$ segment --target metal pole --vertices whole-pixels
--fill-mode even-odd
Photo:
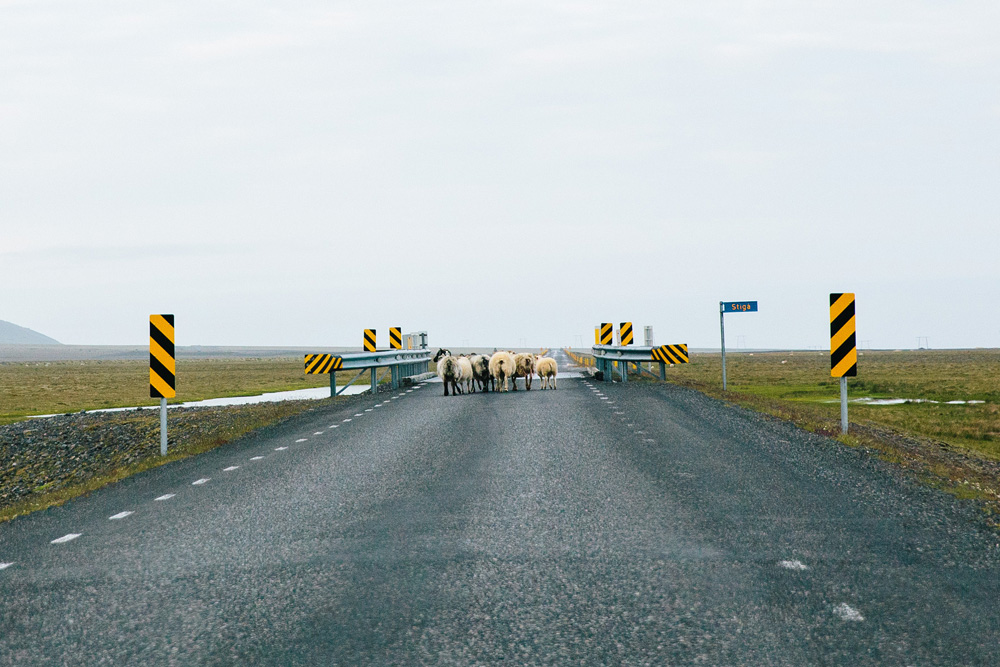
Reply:
[[[161,447],[160,449],[161,456],[167,456],[167,450],[168,435],[167,428],[167,401],[166,397],[161,397],[160,406],[160,420],[161,434],[160,443]]]
[[[724,326],[724,307],[723,302],[720,302],[720,321],[721,343],[722,367],[722,387],[724,391],[727,389],[726,364],[726,352]]]
[[[848,432],[848,414],[847,391],[847,379],[845,375],[840,378],[841,400],[841,419],[842,433],[845,434]]]
[[[628,382],[628,362],[620,362],[620,368],[622,380],[623,384],[624,383]]]
[[[660,370],[660,377],[661,381],[666,381],[666,364],[663,362],[659,362]]]
[[[330,393],[331,398],[336,396],[336,370],[331,370],[329,374],[330,376],[330,387],[331,395]]]
[[[371,367],[371,394],[376,396],[377,392],[377,374],[376,367]]]

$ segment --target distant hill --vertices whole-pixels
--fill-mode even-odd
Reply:
[[[30,329],[16,325],[6,321],[0,320],[0,344],[30,344],[28,345],[51,344],[60,345],[61,343],[49,337]]]

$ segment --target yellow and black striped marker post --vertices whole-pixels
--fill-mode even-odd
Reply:
[[[343,364],[343,358],[339,356],[330,354],[308,354],[304,356],[305,374],[329,374],[330,380],[330,398],[337,397],[336,375],[336,371],[341,369]]]
[[[376,352],[376,333],[375,329],[364,329],[364,351],[369,352]]]
[[[343,358],[339,356],[328,354],[308,354],[304,356],[305,374],[327,374],[341,369],[343,364]]]
[[[666,368],[667,364],[683,364],[689,362],[688,348],[687,344],[676,344],[672,345],[663,345],[658,347],[654,347],[651,351],[651,360],[660,362],[660,377],[662,381],[666,381]]]
[[[613,323],[601,323],[600,332],[599,345],[612,345],[613,329]]]
[[[631,322],[620,322],[619,335],[621,346],[631,345],[633,341],[633,327]]]
[[[831,377],[840,378],[841,390],[841,417],[842,433],[848,433],[847,383],[846,377],[857,377],[856,319],[855,314],[855,293],[830,293],[831,362]]]
[[[600,327],[595,327],[594,330],[594,344],[599,346],[600,342]]]
[[[689,357],[687,344],[676,344],[672,345],[665,345],[654,347],[651,351],[651,360],[667,364],[680,364],[689,363]]]
[[[402,350],[402,342],[401,327],[391,327],[389,330],[389,340],[391,349]]]
[[[150,398],[160,398],[161,456],[167,455],[167,434],[166,399],[176,397],[176,371],[174,314],[153,314],[149,316],[150,346]]]

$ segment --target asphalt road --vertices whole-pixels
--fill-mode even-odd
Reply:
[[[357,397],[197,457],[139,475],[74,502],[0,525],[0,664],[263,664],[286,665],[423,664],[998,665],[1000,658],[1000,540],[977,520],[975,508],[907,480],[869,455],[676,387],[595,383],[562,377],[558,390],[442,397],[440,384],[373,397]]]

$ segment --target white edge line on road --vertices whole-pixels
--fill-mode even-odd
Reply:
[[[858,622],[864,621],[864,617],[855,609],[846,603],[842,603],[834,608],[834,613],[843,620],[847,621]]]
[[[169,493],[171,494],[165,494],[154,499],[157,501],[164,501],[169,499],[175,497],[176,494]]]
[[[11,566],[15,563],[11,562],[0,562],[0,570],[3,570]]]
[[[807,570],[808,568],[805,564],[798,560],[784,560],[779,562],[780,566],[787,569],[801,571]]]
[[[301,438],[299,439],[298,439],[294,442],[298,443],[307,441],[307,438]]]
[[[357,413],[353,416],[356,417],[364,416],[364,413]]]
[[[71,533],[55,539],[51,541],[51,544],[60,544],[68,542],[74,540],[82,535]]]
[[[275,451],[284,451],[288,449],[288,447],[286,446],[283,446],[275,448]]]
[[[320,431],[318,432],[314,432],[314,435],[321,435],[325,432],[324,431]],[[300,440],[302,441],[306,440],[304,439]]]
[[[353,420],[349,418],[346,418],[342,421],[345,422],[350,422]]]
[[[227,472],[235,470],[239,468],[239,466],[237,465],[227,467],[223,469],[223,471]]]
[[[192,485],[202,485],[208,482],[212,478],[202,478],[192,482]]]
[[[371,412],[374,410],[371,408],[367,409],[363,412]]]
[[[328,427],[332,429],[335,428],[339,428],[339,424],[335,424],[337,425],[331,425]]]
[[[134,513],[133,511],[123,511],[109,517],[109,520],[119,520],[127,517]]]

